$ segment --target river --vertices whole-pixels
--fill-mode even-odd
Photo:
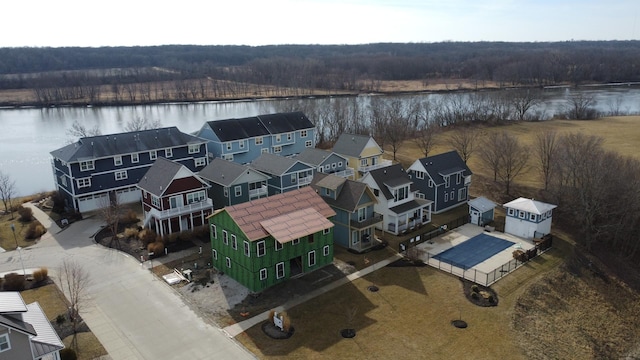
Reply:
[[[141,117],[150,120],[159,120],[163,126],[177,126],[182,132],[195,132],[207,121],[231,118],[237,118],[288,110],[292,108],[294,103],[290,100],[264,100],[258,101],[214,102],[179,104],[168,104],[89,108],[85,107],[79,108],[15,109],[0,109],[0,127],[2,134],[0,144],[0,170],[9,174],[16,184],[16,195],[21,196],[54,189],[54,185],[49,152],[77,140],[67,136],[67,130],[76,120],[89,128],[97,126],[103,134],[122,132],[124,126],[130,119]],[[608,113],[613,105],[623,112],[635,114],[640,113],[640,89],[636,87],[613,87],[607,88],[572,90],[562,88],[544,91],[548,94],[545,103],[537,107],[549,116],[559,111],[570,94],[577,91],[587,93],[596,99],[596,108],[600,111]],[[434,100],[451,95],[445,94],[415,94],[396,96],[404,100],[428,97]],[[305,99],[304,102],[343,101],[353,101],[353,97],[328,99]],[[358,96],[359,101],[368,101],[368,96]]]

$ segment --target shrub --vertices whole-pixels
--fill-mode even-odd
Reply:
[[[36,282],[41,282],[47,279],[48,275],[48,269],[44,267],[33,272],[33,277]]]
[[[136,228],[126,228],[124,232],[124,237],[127,238],[134,238],[138,236],[139,232],[140,231]]]
[[[36,222],[32,222],[27,229],[25,236],[26,239],[36,239],[40,237],[45,233],[46,233],[46,229],[40,224]]]
[[[493,303],[491,304],[495,303],[495,297],[494,299],[493,295],[489,295],[487,298],[487,301],[488,299],[489,303]]]
[[[472,298],[476,300],[479,298],[478,292],[472,292],[471,295]]]
[[[291,322],[290,318],[286,312],[282,312],[284,313],[281,313],[283,321],[283,331],[285,332],[289,332],[291,327]]]
[[[273,319],[274,319],[275,311],[274,309],[271,309],[268,316],[268,320],[272,323],[274,322]]]
[[[25,289],[25,279],[24,275],[20,275],[16,273],[12,273],[5,275],[4,288],[5,291],[21,291]]]
[[[139,220],[136,213],[133,210],[129,209],[126,214],[122,215],[120,218],[120,222],[126,225],[127,224],[133,224],[138,222]]]
[[[473,293],[477,293],[479,292],[479,288],[478,285],[475,284],[471,286],[471,290]]]
[[[158,242],[148,243],[147,248],[148,252],[152,252],[154,253],[154,257],[156,257],[160,256],[164,254],[164,243],[160,241]]]
[[[174,243],[178,241],[179,237],[179,233],[173,233],[167,235],[159,241],[162,241],[168,243]]]
[[[64,196],[60,193],[56,191],[51,196],[53,203],[53,207],[52,211],[56,213],[60,213],[64,212],[65,202]]]
[[[62,325],[66,320],[65,316],[63,314],[59,314],[56,318],[56,322],[58,325]]]
[[[31,208],[21,206],[21,207],[18,208],[19,220],[21,222],[29,222],[33,220],[33,212]]]
[[[61,360],[77,360],[77,355],[75,351],[71,348],[65,348],[59,351]]]
[[[153,230],[146,228],[144,229],[138,233],[138,237],[142,242],[144,246],[146,246],[151,243],[153,243],[156,239],[157,235],[156,234]]]
[[[186,242],[191,241],[194,237],[195,236],[193,232],[194,231],[184,231],[179,234],[179,241]]]

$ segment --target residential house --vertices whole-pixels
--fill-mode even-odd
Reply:
[[[216,211],[209,217],[213,262],[215,268],[239,282],[253,292],[257,292],[292,278],[331,264],[333,260],[333,224],[331,220],[336,214],[310,186],[297,190],[228,207]]]
[[[270,153],[285,156],[292,156],[301,152],[306,148],[315,148],[315,125],[301,112],[269,114],[237,119],[227,119],[206,122],[195,135],[210,140],[208,147],[212,156],[242,164],[246,164],[251,162],[263,153]]]
[[[382,155],[384,151],[375,141],[371,136],[351,134],[342,134],[333,146],[333,152],[342,155],[348,159],[348,165],[354,168],[356,172],[354,177],[357,179],[361,178],[366,172],[391,165],[392,161],[383,159]]]
[[[311,185],[325,201],[335,211],[336,215],[333,220],[334,226],[334,243],[357,252],[363,252],[370,249],[378,243],[375,239],[375,225],[382,226],[382,215],[374,211],[374,206],[377,202],[376,198],[371,189],[364,183],[339,177],[332,174],[316,173],[313,178]]]
[[[207,224],[206,218],[213,212],[213,204],[207,193],[209,186],[206,181],[196,175],[184,165],[164,158],[158,158],[154,164],[146,173],[137,185],[142,193],[142,202],[144,221],[144,226],[154,229],[156,233],[162,236],[173,233],[185,231]]]
[[[214,209],[219,209],[268,196],[267,182],[270,177],[247,166],[216,158],[208,165],[197,174],[211,185],[209,191],[209,196],[213,201]]]
[[[469,198],[469,189],[471,182],[471,175],[473,174],[456,151],[448,152],[416,160],[409,168],[409,172],[417,190],[419,191],[418,198],[433,200],[432,212],[438,214],[462,205],[466,204]]]
[[[494,221],[496,203],[493,202],[485,197],[481,196],[474,199],[468,201],[470,219],[470,223],[481,226],[484,226]]]
[[[353,168],[347,166],[347,158],[334,152],[315,148],[307,148],[294,158],[315,168],[317,172],[332,174],[336,176],[353,179],[355,175],[355,172]]]
[[[550,234],[552,219],[552,210],[558,206],[546,203],[521,197],[503,205],[506,209],[505,228],[505,233],[507,233],[528,239],[535,238],[540,238],[545,235]]]
[[[248,166],[270,177],[267,181],[268,195],[278,194],[297,189],[309,185],[313,176],[315,168],[300,161],[293,158],[289,158],[267,153],[263,153]]]
[[[19,292],[0,292],[0,359],[23,360],[60,360],[60,351],[65,347],[37,301],[27,305]]]
[[[81,138],[76,142],[51,152],[54,177],[57,189],[64,198],[67,208],[83,213],[104,207],[116,199],[121,203],[128,203],[140,201],[140,192],[136,185],[157,159],[162,157],[176,161],[193,171],[197,171],[205,167],[208,163],[206,140],[181,132],[175,127],[163,128]]]
[[[418,198],[416,196],[417,191],[414,186],[413,182],[400,164],[397,164],[369,171],[360,181],[368,185],[372,190],[377,199],[378,203],[374,205],[374,211],[383,215],[383,224],[376,226],[378,228],[396,235],[421,226],[431,221],[431,207],[432,201]]]

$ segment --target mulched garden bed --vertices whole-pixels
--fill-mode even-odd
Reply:
[[[460,279],[463,284],[463,289],[465,296],[469,301],[478,306],[485,307],[490,307],[498,305],[498,297],[496,291],[491,288],[482,285],[476,284],[468,280],[460,278]]]
[[[289,331],[282,331],[277,327],[270,321],[265,321],[262,325],[262,329],[265,334],[271,338],[276,339],[288,339],[293,335],[295,330],[293,326],[289,327]]]

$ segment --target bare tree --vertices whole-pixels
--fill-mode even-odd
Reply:
[[[580,92],[570,96],[566,105],[565,106],[565,115],[568,119],[583,120],[595,119],[598,116],[597,111],[594,107],[596,104],[595,98],[591,95]]]
[[[3,203],[6,212],[10,212],[11,216],[11,219],[13,219],[13,211],[12,200],[16,193],[15,182],[10,176],[10,175],[0,171],[0,197]]]
[[[486,136],[482,139],[481,144],[479,151],[479,155],[481,159],[493,172],[494,177],[494,181],[497,181],[497,176],[501,165],[502,157],[502,150],[500,147],[500,141],[501,133],[495,132],[491,132]]]
[[[69,314],[74,334],[76,333],[80,324],[80,318],[79,314],[87,305],[89,299],[88,292],[88,288],[91,282],[88,272],[80,264],[74,260],[68,258],[63,260],[58,272],[58,281],[70,304],[69,309]]]
[[[149,120],[145,118],[141,117],[137,117],[130,120],[125,124],[124,129],[127,132],[133,132],[137,131],[154,129],[159,128],[162,126],[161,122],[158,120]]]
[[[516,119],[522,121],[527,119],[527,115],[530,110],[535,106],[541,102],[541,92],[537,90],[531,89],[517,89],[510,93],[510,101],[513,107]]]
[[[88,128],[83,124],[76,120],[72,123],[71,127],[66,130],[67,135],[73,138],[79,138],[95,136],[101,135],[101,131],[97,125],[92,128]]]
[[[537,163],[544,185],[544,189],[547,190],[551,180],[554,162],[558,149],[558,137],[555,131],[545,131],[536,134],[534,145],[534,152],[537,159]]]
[[[421,150],[426,158],[436,144],[436,134],[440,132],[440,128],[436,124],[428,122],[424,122],[418,127],[414,141]]]
[[[119,200],[118,194],[112,191],[107,197],[104,197],[100,204],[100,214],[106,225],[110,230],[112,234],[111,242],[114,243],[115,247],[119,249],[120,247],[118,235],[119,225],[120,219],[124,209],[122,205]]]
[[[459,154],[465,163],[466,164],[467,162],[476,151],[476,145],[480,136],[480,132],[476,129],[467,126],[463,126],[453,131],[450,137],[451,144],[453,147]]]
[[[515,136],[503,131],[498,138],[498,146],[501,152],[500,161],[500,165],[497,172],[498,178],[502,181],[505,186],[505,190],[506,194],[510,194],[510,187],[516,177],[523,173],[526,169],[530,153],[528,147],[520,144]]]

